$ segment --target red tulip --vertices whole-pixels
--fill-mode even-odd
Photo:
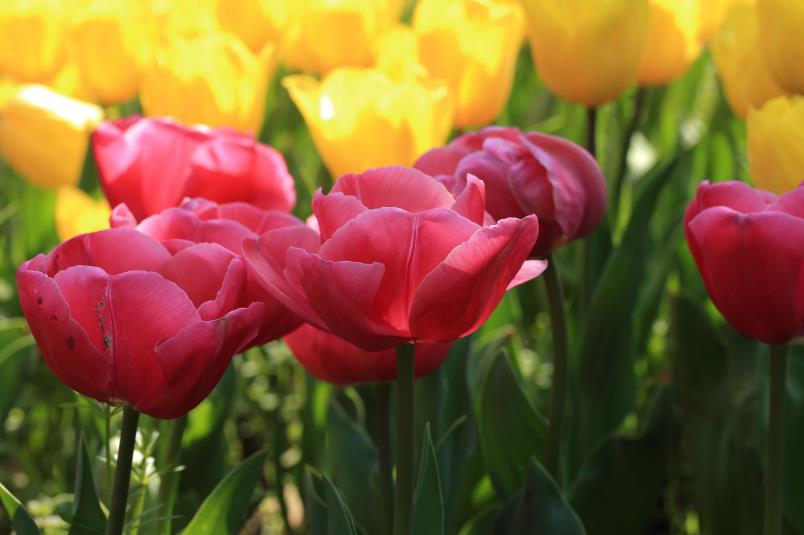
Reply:
[[[288,213],[262,210],[252,205],[241,203],[218,204],[202,199],[186,200],[179,208],[169,208],[158,214],[149,217],[138,223],[126,205],[118,205],[112,213],[111,224],[113,228],[134,228],[160,241],[170,250],[176,250],[198,243],[214,243],[222,246],[239,257],[242,257],[242,243],[245,238],[256,239],[267,231],[288,227],[303,226],[303,222]],[[253,275],[248,273],[243,290],[237,300],[239,306],[247,306],[253,302],[261,302],[264,306],[258,333],[252,343],[254,347],[279,338],[298,328],[302,320],[277,301],[258,283]],[[192,278],[196,274],[186,273],[187,278]]]
[[[312,205],[320,230],[320,236],[312,228],[299,226],[269,231],[258,240],[244,241],[244,256],[256,277],[276,298],[308,322],[369,351],[386,350],[408,341],[419,343],[448,342],[467,335],[478,328],[494,310],[507,288],[538,276],[546,268],[546,261],[525,262],[538,236],[538,220],[533,216],[503,219],[493,226],[481,227],[484,215],[483,182],[468,176],[465,189],[455,198],[432,177],[406,167],[389,167],[341,177],[327,196],[317,192]]]
[[[103,402],[132,405],[139,411],[157,418],[171,419],[185,414],[203,400],[217,383],[234,354],[246,347],[256,335],[264,304],[254,303],[243,309],[236,304],[246,280],[246,270],[242,261],[228,250],[215,244],[194,244],[172,252],[150,236],[128,229],[111,229],[76,237],[62,244],[47,255],[40,255],[24,263],[17,271],[18,292],[23,312],[46,362],[59,379],[74,390]]]
[[[166,208],[176,206],[186,197],[203,197],[220,203],[238,201],[247,202],[266,210],[290,211],[295,204],[294,182],[287,170],[283,157],[276,150],[257,142],[248,135],[229,130],[184,126],[169,119],[130,117],[101,124],[92,135],[92,143],[102,185],[111,206],[124,202],[138,219],[157,213]]]
[[[341,385],[394,380],[397,376],[395,351],[387,350],[375,352],[363,350],[338,337],[306,324],[284,338],[284,340],[300,363],[315,377],[328,382]],[[415,349],[415,376],[420,377],[433,373],[448,355],[450,347],[449,343],[441,344],[416,344]]]
[[[607,202],[606,184],[601,170],[592,156],[581,147],[565,139],[536,132],[523,133],[514,128],[489,127],[478,132],[464,134],[446,146],[429,151],[416,162],[415,167],[431,175],[441,177],[459,191],[465,187],[467,176],[471,174],[484,181],[486,188],[487,210],[494,219],[513,217],[521,218],[532,213],[538,217],[540,226],[539,237],[533,253],[537,257],[542,257],[566,242],[588,236],[602,220]]]
[[[704,183],[699,186],[697,194],[685,213],[685,231],[688,244],[713,302],[731,325],[742,334],[769,344],[782,344],[804,335],[804,185],[779,197],[739,182]]]

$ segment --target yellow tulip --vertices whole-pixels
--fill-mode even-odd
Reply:
[[[217,0],[217,16],[221,29],[236,35],[253,51],[259,52],[266,43],[272,43],[279,45],[287,40],[287,29],[295,23],[299,13],[299,1],[277,0],[238,0],[237,9],[233,8],[231,0]]]
[[[76,187],[64,186],[59,189],[56,196],[55,213],[56,230],[60,240],[65,241],[77,235],[92,232],[109,228],[110,208],[107,201],[103,199],[96,200]]]
[[[426,67],[432,77],[447,81],[455,103],[455,125],[461,127],[486,124],[495,120],[507,102],[511,89],[518,50],[521,45],[524,31],[524,17],[520,6],[500,0],[419,0],[413,19],[413,26],[417,36],[420,62]]]
[[[76,50],[77,62],[82,80],[97,99],[106,104],[115,104],[127,102],[133,99],[137,94],[143,67],[147,60],[148,40],[144,34],[145,16],[139,0],[101,0],[94,3],[84,13],[73,34]]]
[[[68,11],[65,3],[60,0],[1,0],[0,5],[0,73],[10,76],[20,82],[46,82],[58,72],[65,59],[65,49],[69,28]]]
[[[647,38],[636,76],[637,83],[644,86],[663,85],[684,74],[690,65],[699,55],[701,48],[698,38],[699,9],[698,0],[650,0],[650,20]]]
[[[306,75],[287,76],[282,82],[305,119],[319,153],[330,172],[334,177],[375,167],[398,164],[411,166],[420,154],[444,143],[451,128],[452,108],[448,90],[443,83],[410,80],[396,84],[380,71],[342,67],[332,72],[321,81]]]
[[[550,90],[563,99],[593,107],[615,99],[633,82],[645,43],[650,11],[648,0],[521,0],[528,20],[531,49],[540,75]]]
[[[757,0],[699,0],[699,5],[698,38],[701,43],[707,43],[711,41],[724,22],[730,11],[735,7],[739,5],[755,5]]]
[[[419,61],[419,49],[415,32],[408,26],[400,24],[382,35],[377,42],[375,68],[383,73],[396,82],[402,82],[426,78],[428,77],[428,71]]]
[[[772,78],[759,48],[758,25],[756,8],[749,5],[740,5],[732,9],[711,43],[712,54],[728,101],[735,113],[744,118],[750,106],[759,107],[772,98],[785,94]]]
[[[40,85],[28,85],[19,87],[0,109],[0,153],[15,170],[40,187],[53,188],[63,185],[75,185],[79,180],[87,150],[90,133],[103,117],[103,112],[98,106],[73,99]]]
[[[220,31],[220,26],[216,17],[216,8],[218,0],[140,0],[140,2],[151,15],[160,37],[171,36],[196,37]],[[230,7],[242,0],[229,0]]]
[[[804,109],[804,96],[778,97],[769,101],[761,109],[749,108],[747,122],[747,144],[750,172],[756,184],[761,188],[776,193],[782,193],[797,187],[804,179]]]
[[[368,67],[373,63],[377,38],[391,25],[399,3],[394,0],[293,0],[299,4],[300,13],[290,31],[289,41],[284,59],[288,66],[297,70],[310,71],[324,74],[336,68],[345,66]]]
[[[759,16],[759,26],[760,44],[770,71],[775,80],[783,89],[792,93],[804,93],[804,64],[801,59],[804,54],[804,0],[758,0],[757,5]]]
[[[275,70],[275,54],[273,45],[266,45],[259,55],[255,55],[232,34],[218,33],[192,39],[173,39],[166,47],[156,51],[154,61],[146,70],[142,81],[140,98],[145,114],[151,116],[171,116],[182,122],[203,124],[214,127],[229,127],[254,134],[258,133],[262,123],[268,83]]]

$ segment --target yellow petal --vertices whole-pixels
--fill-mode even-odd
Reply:
[[[800,0],[758,0],[757,5],[759,16],[759,27],[760,43],[763,53],[771,74],[781,88],[792,93],[804,93],[804,64],[801,60],[804,55],[804,3]]]
[[[698,37],[699,7],[698,0],[650,0],[651,11],[648,35],[636,76],[637,83],[645,86],[666,84],[685,73],[690,64],[698,57],[701,49]]]
[[[110,208],[105,199],[94,199],[76,187],[63,186],[59,189],[56,196],[55,215],[56,230],[61,241],[65,241],[77,235],[92,232],[109,228]]]
[[[750,108],[748,112],[747,125],[747,147],[751,174],[756,184],[761,188],[778,194],[791,190],[804,181],[804,105],[804,96],[779,97],[769,101],[759,109]]]
[[[57,0],[3,0],[0,4],[0,71],[20,82],[46,82],[56,74],[64,62],[70,22],[67,9],[68,3]]]

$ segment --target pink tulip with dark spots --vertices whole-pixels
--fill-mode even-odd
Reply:
[[[294,207],[296,199],[294,183],[281,154],[269,146],[261,144],[249,135],[225,129],[212,129],[200,126],[186,126],[167,118],[127,117],[102,123],[92,135],[92,145],[102,186],[111,207],[124,202],[138,220],[157,213],[166,208],[178,206],[185,197],[201,197],[221,203],[241,201],[252,204],[262,209],[288,212]]]
[[[239,257],[220,245],[211,243],[191,244],[171,250],[147,235],[130,229],[111,229],[78,236],[60,245],[47,255],[39,255],[21,265],[17,272],[17,285],[22,310],[45,360],[57,377],[68,386],[80,393],[106,403],[131,405],[137,410],[156,418],[171,419],[184,415],[201,402],[218,382],[233,355],[249,345],[257,334],[264,304],[256,302],[244,307],[239,306],[239,297],[246,283],[246,268]]]
[[[312,325],[340,337],[366,351],[383,351],[407,342],[424,343],[449,342],[472,333],[483,324],[510,287],[539,276],[546,266],[545,261],[526,261],[540,232],[537,217],[505,218],[490,226],[483,226],[485,199],[483,183],[470,175],[463,190],[454,195],[431,176],[407,167],[386,167],[340,177],[329,194],[316,193],[312,206],[321,234],[309,227],[295,226],[269,231],[258,239],[244,240],[244,257],[259,282],[282,303]]]
[[[703,181],[685,214],[685,230],[687,241],[712,301],[733,328],[745,336],[770,344],[783,344],[804,336],[804,185],[780,196],[754,188],[740,182],[725,182],[713,184]]]
[[[566,139],[537,132],[522,132],[514,128],[491,127],[460,136],[444,147],[433,149],[419,158],[414,167],[438,178],[454,191],[461,191],[465,186],[468,175],[473,175],[484,182],[486,190],[486,210],[496,220],[512,217],[522,218],[532,213],[539,218],[539,237],[533,252],[534,257],[542,257],[566,243],[589,235],[601,223],[607,204],[607,191],[604,176],[596,161],[585,149]]]

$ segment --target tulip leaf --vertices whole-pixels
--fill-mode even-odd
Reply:
[[[431,435],[429,425],[424,429],[417,485],[414,493],[413,506],[413,517],[412,521],[414,533],[424,535],[442,535],[444,531],[444,504],[436,454]]]
[[[30,361],[32,351],[29,350],[36,344],[33,338],[27,331],[24,318],[19,318],[0,323],[5,323],[0,329],[0,422],[3,422],[16,401],[19,389],[24,383],[20,378],[25,364]]]
[[[94,484],[92,467],[83,433],[80,438],[79,443],[73,506],[69,535],[84,535],[103,534],[106,526],[106,517],[101,508]]]
[[[231,470],[204,501],[183,532],[186,535],[234,535],[239,533],[249,511],[251,499],[255,486],[262,472],[262,467],[268,452],[264,450],[254,454]]]
[[[305,470],[304,478],[305,482],[306,504],[309,532],[313,535],[356,535],[356,530],[353,519],[345,499],[341,492],[327,476],[319,473],[309,466]]]
[[[543,450],[546,421],[534,408],[526,396],[507,355],[504,350],[492,355],[478,379],[474,398],[475,414],[483,458],[495,489],[500,497],[507,500],[517,491],[524,481],[526,469],[531,457],[541,457]]]
[[[523,487],[497,516],[494,533],[516,535],[524,533],[531,533],[555,535],[586,535],[586,531],[578,516],[565,500],[556,484],[541,464],[534,457],[528,464],[525,483]]]
[[[11,522],[11,525],[18,535],[41,535],[40,530],[32,518],[19,501],[1,482],[0,484],[0,500]]]
[[[804,448],[804,349],[800,346],[791,346],[788,361],[787,395],[785,409],[785,450],[784,465],[786,474],[804,474],[804,455],[800,455]],[[804,482],[801,477],[785,477],[783,481],[784,487],[784,510],[785,516],[799,533],[804,533],[804,511],[800,505],[804,502]]]

